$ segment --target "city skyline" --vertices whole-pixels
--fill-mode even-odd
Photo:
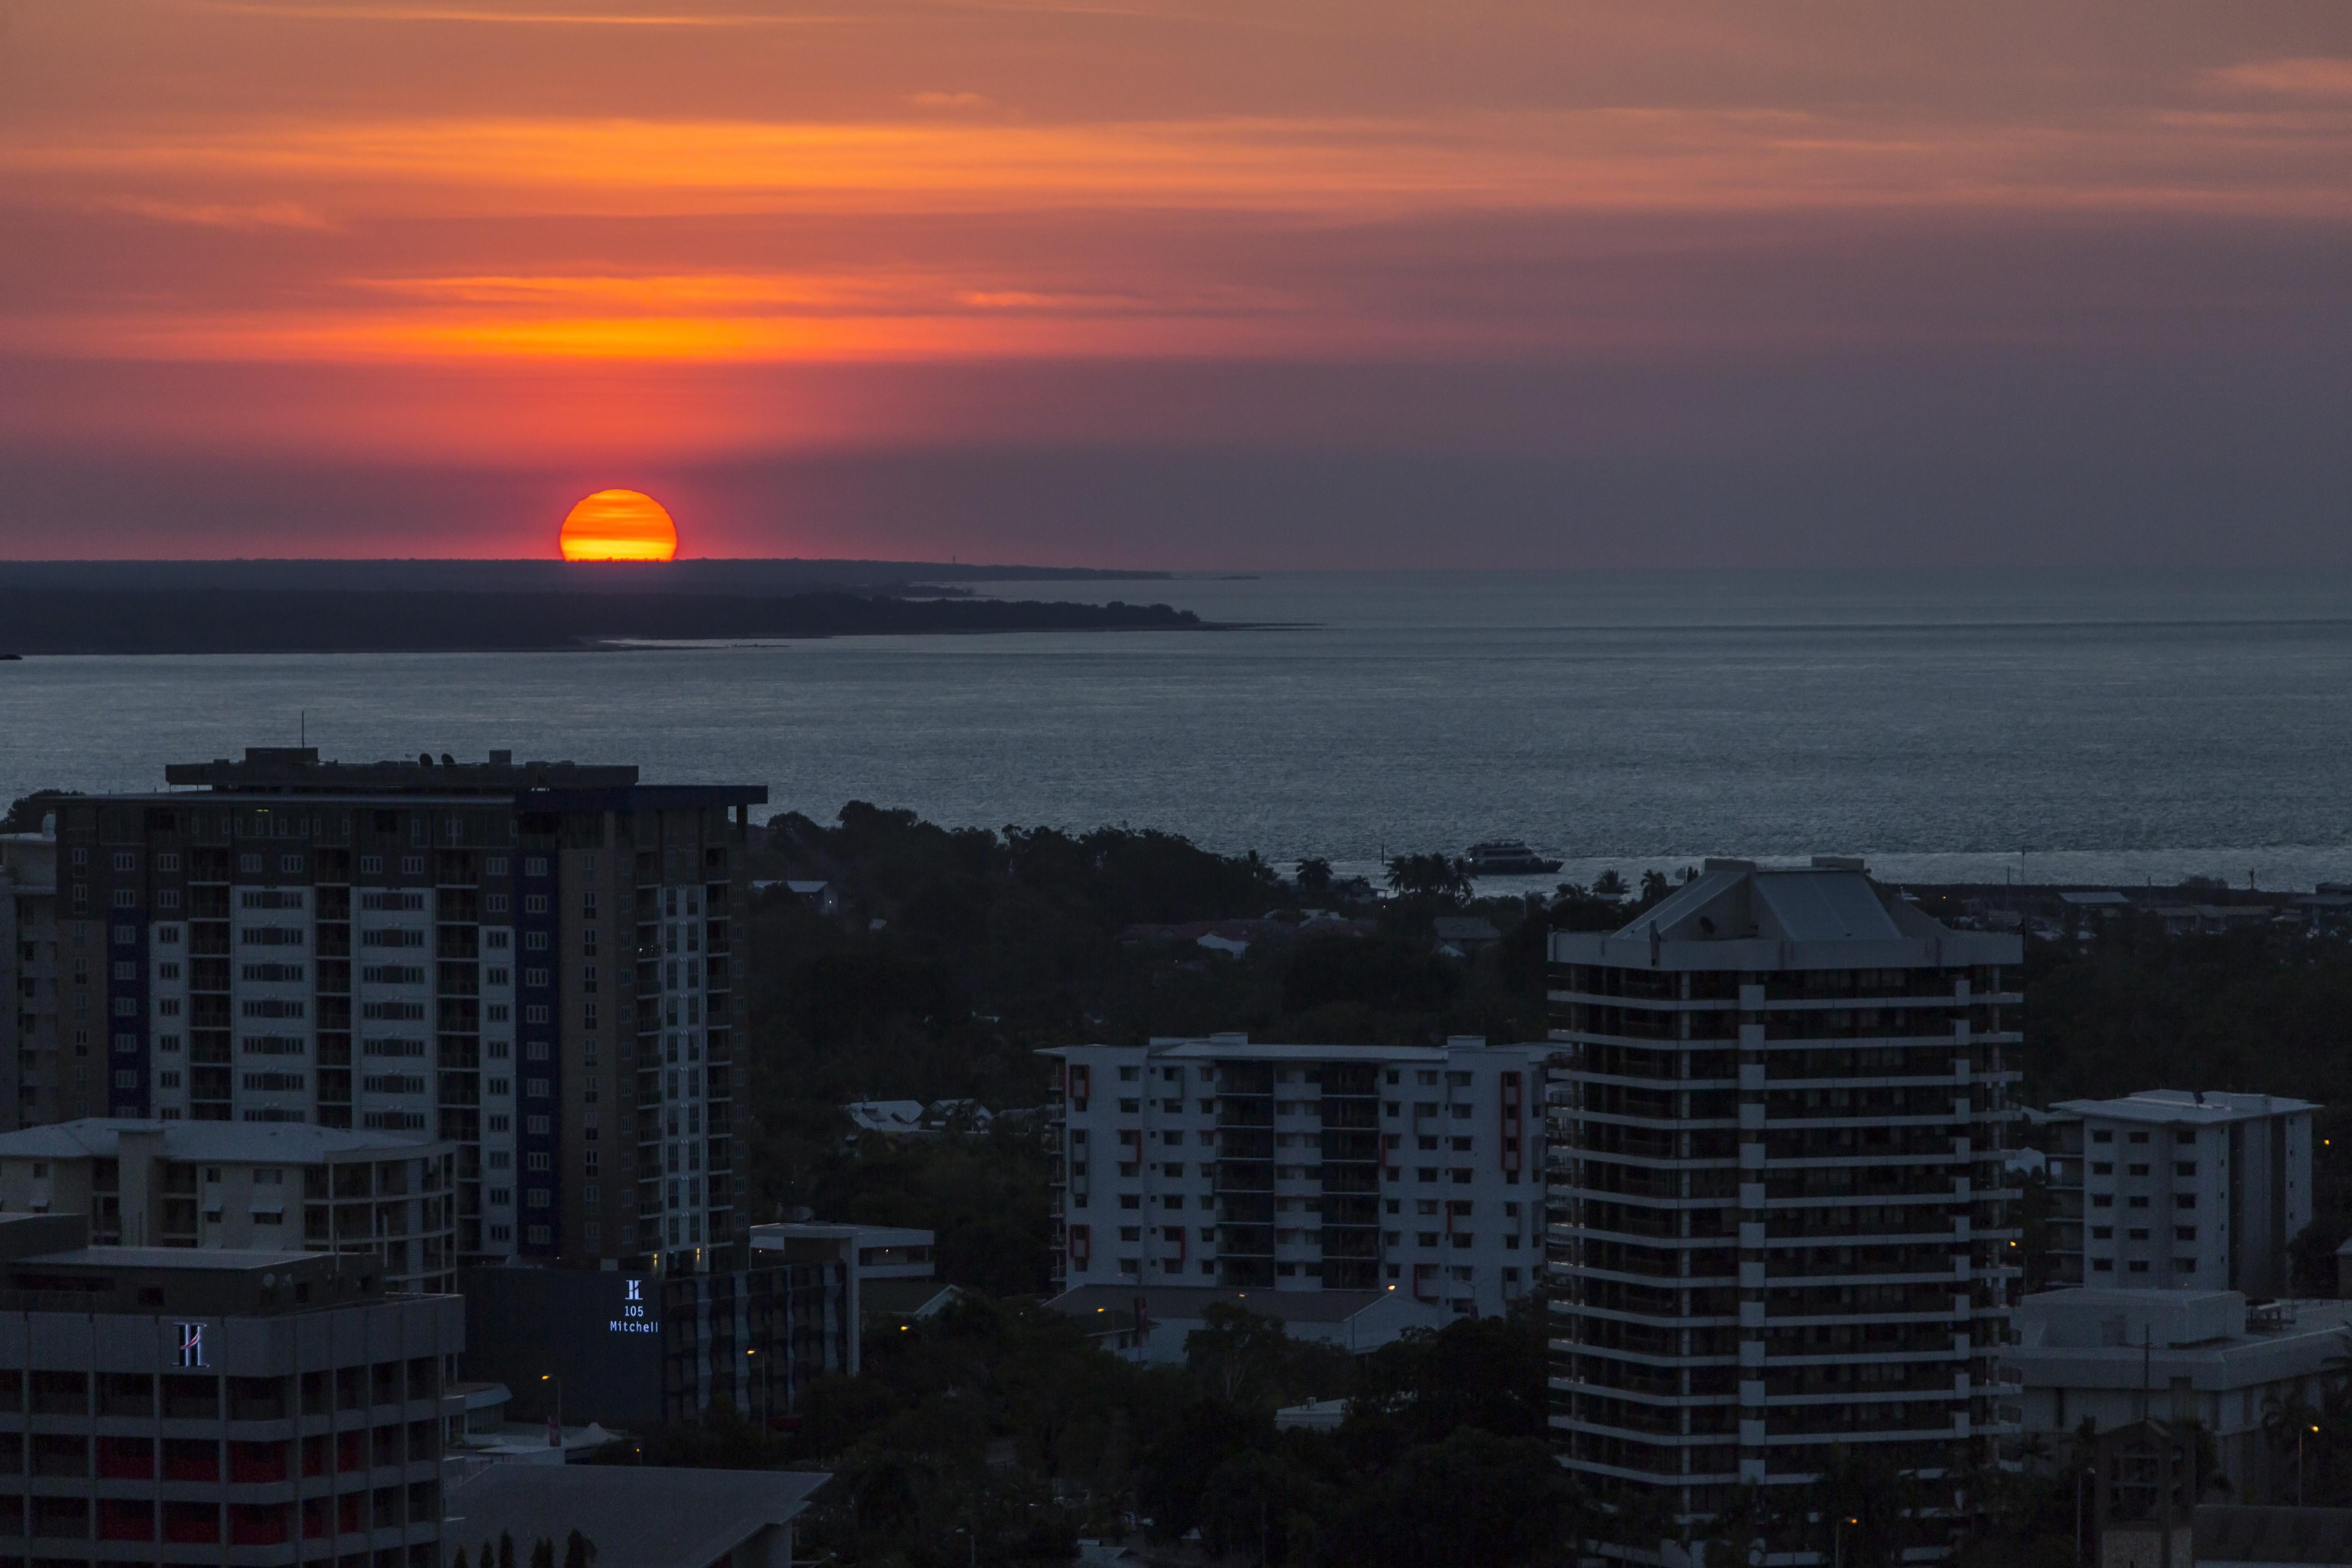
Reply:
[[[1172,567],[2339,562],[2352,32],[2339,16],[2272,7],[1942,14],[1490,5],[1436,22],[1406,6],[803,5],[100,2],[18,8],[4,38],[0,395],[15,481],[0,514],[0,557],[546,555],[578,498],[617,486],[657,496],[694,555],[910,556]]]

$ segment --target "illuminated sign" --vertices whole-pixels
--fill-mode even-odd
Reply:
[[[176,1363],[183,1368],[205,1368],[208,1364],[205,1359],[204,1340],[205,1325],[201,1323],[181,1322],[175,1325],[180,1335]]]
[[[609,1321],[608,1331],[618,1333],[657,1333],[657,1323],[647,1320],[646,1306],[642,1293],[645,1282],[640,1279],[624,1280],[625,1297],[621,1306],[621,1316]]]

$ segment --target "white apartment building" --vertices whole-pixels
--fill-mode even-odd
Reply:
[[[1221,1287],[1278,1292],[1398,1291],[1456,1314],[1495,1315],[1536,1289],[1543,1261],[1542,1090],[1550,1047],[1458,1037],[1433,1047],[1268,1044],[1236,1034],[1154,1040],[1141,1047],[1074,1046],[1044,1052],[1062,1061],[1059,1284]]]
[[[457,1153],[453,1143],[419,1142],[414,1135],[339,1130],[285,1121],[265,1123],[94,1118],[0,1133],[0,1214],[85,1215],[93,1245],[323,1253],[381,1259],[387,1286],[394,1290],[445,1291],[455,1289]]]
[[[2287,1295],[2291,1288],[2288,1245],[2312,1220],[2312,1102],[2263,1095],[2147,1090],[2116,1100],[2065,1101],[2052,1108],[2048,1179],[2055,1203],[2052,1247],[2057,1282],[2098,1287],[2241,1292],[2255,1300]]]

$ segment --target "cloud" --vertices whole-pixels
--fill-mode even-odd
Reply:
[[[907,101],[919,107],[935,109],[971,109],[993,107],[993,100],[979,93],[968,91],[950,92],[938,91],[924,91],[908,95]]]
[[[2309,57],[2247,62],[2210,71],[2205,79],[2208,85],[2226,89],[2301,98],[2352,99],[2352,58]]]
[[[266,202],[244,205],[225,203],[181,203],[131,196],[107,198],[97,204],[101,209],[123,212],[160,222],[232,229],[289,229],[338,232],[338,226],[307,206],[292,202]]]

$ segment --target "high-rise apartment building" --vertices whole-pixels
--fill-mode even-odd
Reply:
[[[457,1263],[602,1258],[693,1272],[711,1246],[738,1247],[732,1128],[740,957],[730,922],[745,900],[748,806],[766,799],[761,786],[644,786],[635,768],[531,761],[322,763],[310,748],[250,748],[243,760],[167,766],[168,791],[58,798],[49,930],[16,933],[55,985],[54,1060],[24,1062],[42,1120],[88,1113],[168,1121],[304,1121],[444,1141],[457,1150]]]
[[[55,923],[56,847],[53,816],[43,831],[0,835],[0,980],[5,980],[9,1000],[0,1015],[0,1063],[6,1064],[14,1083],[0,1097],[0,1129],[88,1115],[105,1104],[103,1087],[93,1088],[89,1058],[61,1058],[58,1048],[58,954]]]
[[[1459,1313],[1493,1316],[1534,1289],[1541,1260],[1541,1091],[1549,1047],[1457,1037],[1440,1048],[1266,1044],[1235,1034],[1129,1047],[1081,1046],[1047,1050],[1064,1063],[1058,1287],[1122,1284],[1216,1286],[1281,1291],[1399,1290]]]
[[[2285,1295],[2292,1289],[2289,1244],[2312,1219],[2313,1103],[2267,1095],[2149,1090],[2116,1100],[2064,1101],[2053,1106],[2048,1127],[2053,1282],[2103,1288],[2234,1290],[2260,1300]]]
[[[1805,869],[1774,870],[1723,859],[1622,931],[1551,936],[1553,1039],[1566,1055],[1551,1083],[1549,1266],[1553,1424],[1563,1464],[1600,1491],[1649,1496],[1685,1517],[1719,1511],[1741,1485],[1804,1485],[1822,1472],[1833,1447],[1917,1473],[1948,1469],[1995,1436],[1994,1367],[2018,1268],[2001,1154],[2011,1072],[2003,1055],[2018,1039],[2020,938],[1948,930],[1868,877],[1858,861],[1822,858]]]

